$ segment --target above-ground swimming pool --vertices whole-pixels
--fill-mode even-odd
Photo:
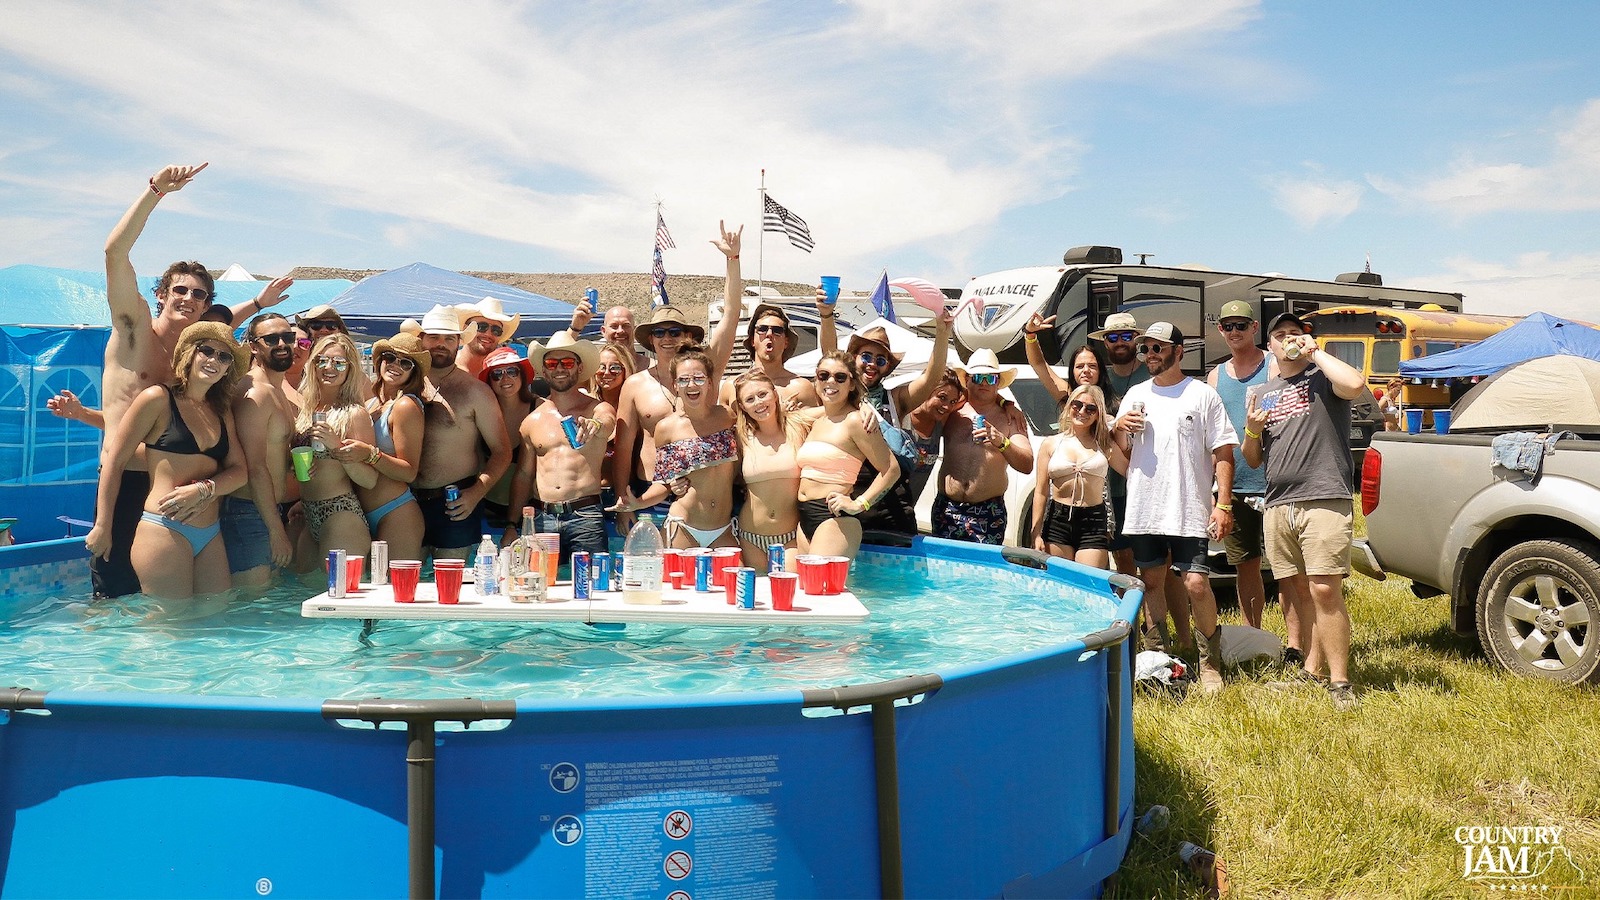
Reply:
[[[81,541],[28,546],[4,557],[0,683],[0,771],[0,892],[7,896],[373,895],[658,897],[1079,895],[1094,892],[1125,852],[1133,791],[1127,635],[1140,595],[1114,596],[1107,574],[996,548],[930,540],[864,552],[850,584],[873,613],[863,626],[681,627],[386,622],[364,643],[356,621],[299,619],[299,588],[212,608],[135,599],[87,603]]]

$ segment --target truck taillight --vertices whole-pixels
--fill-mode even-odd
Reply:
[[[1360,493],[1363,515],[1370,515],[1378,506],[1380,498],[1381,474],[1382,462],[1381,455],[1375,447],[1368,446],[1363,457]]]

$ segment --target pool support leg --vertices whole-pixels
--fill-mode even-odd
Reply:
[[[943,683],[939,675],[929,674],[901,678],[885,682],[841,688],[803,691],[804,708],[831,707],[847,713],[851,708],[870,707],[874,748],[874,772],[880,869],[880,896],[894,900],[905,897],[901,835],[895,703],[899,700],[935,692]]]
[[[455,721],[465,724],[486,720],[509,720],[515,718],[515,701],[485,701],[463,698],[444,700],[401,700],[325,701],[322,707],[322,716],[330,720],[355,719],[376,725],[385,722],[404,722],[407,727],[406,782],[407,790],[408,862],[408,895],[415,900],[434,897],[436,878],[434,859],[435,833],[435,724],[440,721]]]

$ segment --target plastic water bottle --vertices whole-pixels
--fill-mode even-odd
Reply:
[[[1134,832],[1141,834],[1149,834],[1166,828],[1170,821],[1170,809],[1164,805],[1157,804],[1152,806],[1134,822]]]
[[[660,604],[662,600],[662,557],[663,541],[659,531],[647,515],[641,515],[625,541],[624,550],[623,601],[632,604]]]
[[[496,564],[498,554],[490,535],[484,534],[478,549],[475,564],[475,580],[477,592],[484,597],[499,594],[496,584]]]

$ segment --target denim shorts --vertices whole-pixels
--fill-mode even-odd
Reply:
[[[219,521],[231,575],[272,564],[270,537],[255,501],[251,498],[229,495],[222,498],[219,505]]]

